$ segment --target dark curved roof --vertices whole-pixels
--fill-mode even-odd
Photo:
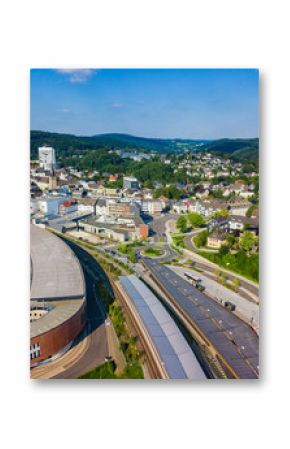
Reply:
[[[120,280],[123,287],[132,301],[139,315],[142,320],[151,339],[163,362],[166,371],[170,379],[181,379],[202,380],[207,379],[198,361],[181,332],[165,308],[147,286],[134,275],[128,276],[120,276]]]

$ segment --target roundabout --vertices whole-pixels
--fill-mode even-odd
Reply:
[[[164,249],[162,249],[154,247],[149,247],[139,253],[141,254],[140,255],[144,257],[159,258],[163,258],[165,255],[166,257],[167,251]]]

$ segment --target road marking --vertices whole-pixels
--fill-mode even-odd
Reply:
[[[182,307],[178,304],[174,298],[164,285],[162,284],[151,270],[149,267],[149,270],[157,283],[159,284],[161,288],[166,291],[167,295],[170,297],[174,304],[180,312],[180,313],[184,315],[185,317],[195,329],[200,336],[202,337],[209,347],[211,347],[222,362],[227,368],[235,378],[239,379],[240,377],[237,372],[233,369],[225,359],[220,353],[214,345],[207,337],[195,322]],[[253,370],[252,366],[251,368],[255,375],[257,374],[253,371]],[[223,320],[219,320],[220,325],[222,321]]]

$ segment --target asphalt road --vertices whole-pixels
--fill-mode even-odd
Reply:
[[[138,255],[143,259],[142,253],[145,249],[149,248],[153,248],[160,249],[164,251],[164,254],[157,259],[160,261],[171,261],[179,256],[179,254],[173,250],[171,249],[169,245],[165,243],[161,243],[157,244],[153,242],[145,245],[147,246],[139,247],[137,247],[133,248],[134,252]]]
[[[201,232],[207,229],[203,228],[200,228],[200,229],[194,231],[189,233],[189,234],[185,236],[184,240],[185,246],[185,248],[193,252],[195,252],[197,249],[192,240],[193,237],[197,235]],[[213,252],[217,252],[215,249]]]
[[[153,274],[183,311],[189,322],[194,323],[196,329],[202,332],[216,350],[219,359],[231,374],[233,378],[250,379],[259,378],[259,340],[256,334],[251,328],[225,308],[211,299],[206,295],[193,287],[165,266],[154,260],[145,257],[144,262],[146,266]]]
[[[228,301],[236,305],[236,311],[240,314],[240,318],[244,317],[244,321],[248,324],[252,324],[252,327],[257,330],[259,329],[259,305],[249,300],[240,294],[235,292],[216,282],[215,277],[211,278],[208,274],[202,273],[197,272],[189,268],[186,268],[173,265],[168,265],[168,268],[180,276],[188,282],[190,282],[184,277],[184,273],[189,273],[193,276],[197,277],[201,279],[205,288],[206,288],[205,293],[213,299],[219,302],[223,302]]]
[[[194,260],[194,266],[199,269],[206,271],[212,274],[212,278],[215,277],[214,272],[217,267],[220,272],[225,272],[227,276],[228,280],[232,281],[234,278],[238,278],[240,282],[240,286],[246,290],[250,292],[258,298],[259,298],[259,287],[252,284],[252,283],[248,282],[241,277],[238,277],[240,276],[234,274],[230,274],[229,272],[215,264],[213,265]],[[248,300],[252,301],[253,300],[251,296],[248,296]]]
[[[166,222],[170,220],[173,220],[178,218],[178,214],[168,214],[164,215],[158,216],[153,217],[153,219],[149,224],[149,225],[152,230],[154,234],[154,241],[158,241],[161,237],[165,239],[166,226]]]
[[[166,223],[170,220],[178,219],[179,215],[175,214],[165,214],[167,215],[158,216],[154,217],[152,221],[150,222],[150,226],[154,233],[154,240],[157,241],[160,237],[164,238],[164,234],[166,233]],[[232,280],[236,277],[238,277],[240,281],[242,287],[252,293],[258,298],[259,296],[259,287],[239,276],[240,275],[231,274],[227,272],[228,279]],[[192,232],[186,236],[184,240],[185,248],[191,251],[194,255],[196,251],[196,247],[192,242],[192,237],[200,232],[205,229],[199,229]],[[205,270],[213,274],[216,267],[217,267],[222,271],[227,271],[217,266],[210,266],[210,261],[209,263],[205,262],[196,261],[195,266],[200,269]],[[248,300],[252,301],[253,299],[249,294],[247,297],[246,292],[244,293]],[[173,260],[171,259],[177,256],[176,255],[171,258],[165,260]],[[168,254],[172,254],[172,249],[170,253],[170,250]],[[201,256],[195,256],[199,258]],[[211,251],[214,253],[215,251]],[[171,248],[168,246],[169,249]]]
[[[106,334],[105,321],[107,315],[104,307],[100,300],[96,295],[95,290],[96,292],[95,286],[102,273],[101,269],[93,257],[88,253],[73,243],[67,241],[77,256],[83,268],[86,285],[87,299],[87,315],[88,323],[86,332],[89,342],[87,350],[79,360],[64,372],[54,378],[75,378],[94,368],[103,362],[108,352],[107,338]]]
[[[79,259],[83,268],[86,286],[87,300],[87,315],[88,323],[85,329],[82,333],[76,340],[72,348],[60,358],[48,365],[35,368],[32,377],[42,378],[42,373],[44,378],[65,379],[72,379],[76,378],[104,362],[105,358],[108,354],[108,347],[105,320],[106,318],[106,312],[99,298],[97,298],[95,291],[95,286],[102,273],[99,266],[91,255],[71,242],[66,241],[73,250]],[[58,374],[50,376],[49,372]],[[79,344],[80,350],[77,349]]]

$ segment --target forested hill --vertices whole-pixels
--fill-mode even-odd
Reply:
[[[259,156],[259,138],[254,138],[250,139],[221,139],[208,142],[199,149],[214,153],[219,153],[230,157],[237,160],[247,160],[245,159],[254,160],[258,160]]]
[[[206,140],[174,139],[164,139],[137,137],[125,134],[103,134],[91,136],[77,136],[69,134],[52,133],[41,131],[31,131],[31,159],[37,158],[38,151],[38,147],[45,145],[52,146],[57,150],[59,155],[66,156],[70,155],[81,150],[114,149],[139,150],[146,151],[150,150],[162,153],[186,150],[198,150],[215,152],[218,154],[225,154],[236,159],[243,159],[258,160],[258,147],[259,143],[258,139],[223,139],[210,141]]]
[[[59,153],[69,154],[79,150],[94,150],[102,147],[98,144],[90,137],[83,137],[67,134],[53,133],[41,131],[31,131],[30,147],[31,151],[31,159],[34,159],[38,157],[38,147],[45,145],[54,147],[57,151],[59,155]]]
[[[181,150],[183,145],[188,146],[194,146],[198,143],[205,143],[205,140],[201,141],[197,140],[177,139],[166,139],[150,138],[138,137],[126,134],[119,134],[106,134],[96,135],[91,138],[94,140],[104,146],[124,148],[130,147],[128,148],[151,150],[161,152],[168,152],[177,150]]]
[[[71,150],[85,150],[103,148],[111,149],[116,148],[125,149],[148,150],[157,151],[161,153],[182,150],[183,147],[191,149],[197,144],[202,144],[206,143],[206,140],[161,139],[141,137],[137,137],[126,134],[100,134],[88,137],[86,136],[75,136],[71,134],[65,134],[51,133],[43,131],[31,131],[31,152],[32,156],[37,154],[37,148],[45,144],[55,147],[57,149],[65,152]]]
[[[144,150],[156,151],[162,153],[177,151],[181,151],[184,149],[192,149],[197,145],[205,144],[207,140],[165,139],[137,137],[125,134],[103,134],[91,136],[78,136],[67,134],[53,133],[41,131],[31,131],[31,159],[37,156],[38,147],[44,145],[52,146],[61,152],[73,152],[76,150],[86,150],[102,148],[109,149]]]

